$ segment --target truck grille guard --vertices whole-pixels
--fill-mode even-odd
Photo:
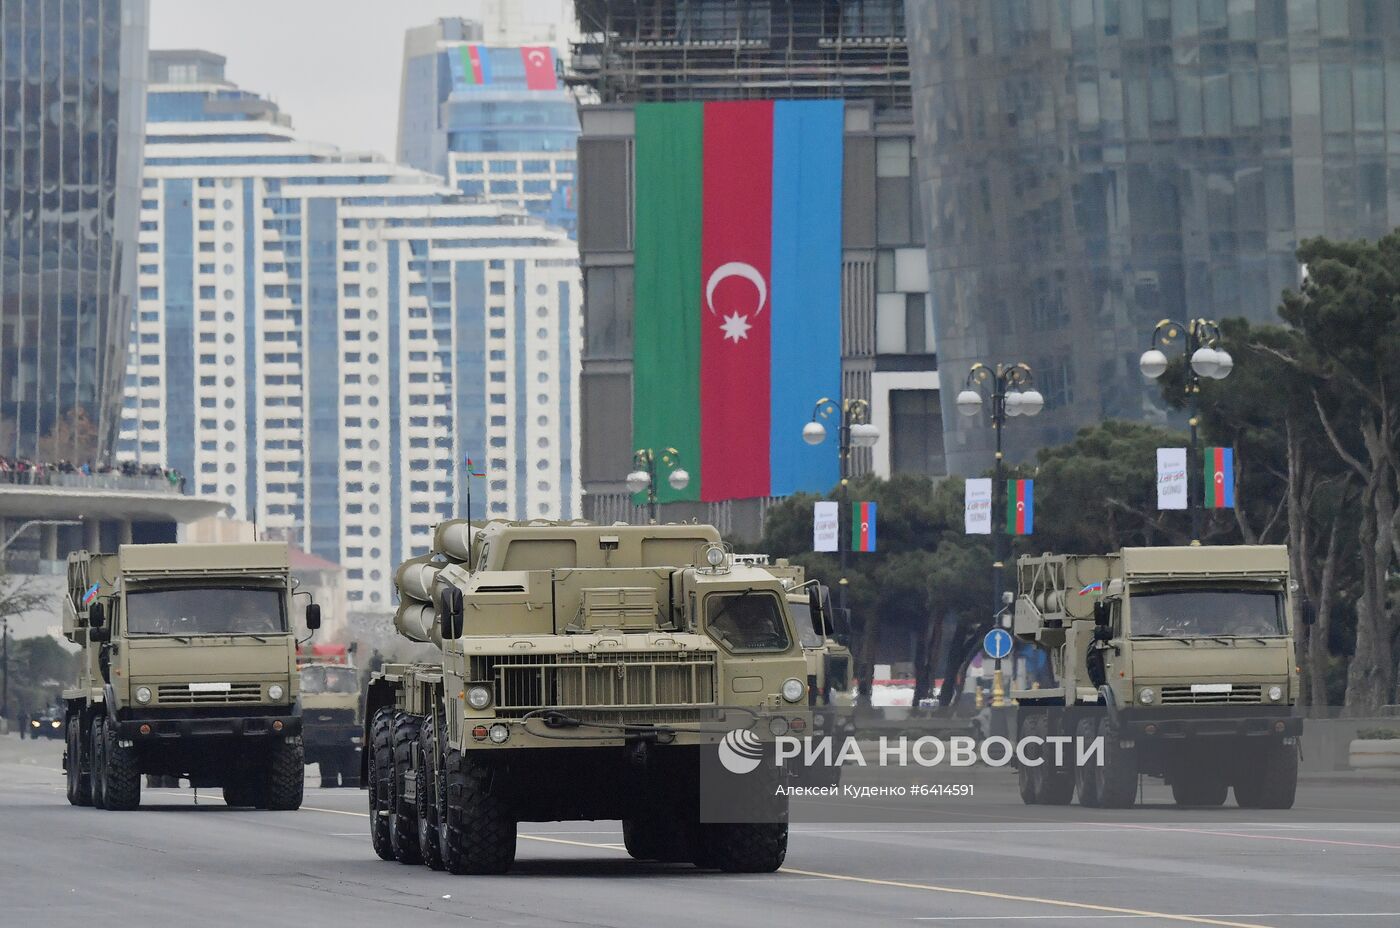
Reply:
[[[698,710],[717,706],[718,668],[713,652],[620,652],[607,654],[579,653],[470,657],[469,677],[472,681],[492,684],[497,712],[502,717],[519,716],[539,709],[560,710],[583,716],[594,710],[613,714],[643,711],[649,714],[665,713],[680,722]]]

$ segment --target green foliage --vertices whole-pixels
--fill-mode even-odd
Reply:
[[[10,674],[8,694],[11,720],[22,718],[27,713],[41,711],[54,703],[64,687],[76,679],[76,657],[50,636],[44,635],[27,638],[10,640],[8,664]]]

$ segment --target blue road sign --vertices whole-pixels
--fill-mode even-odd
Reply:
[[[1011,652],[1013,643],[1011,634],[1005,628],[993,628],[985,634],[983,644],[984,650],[989,657],[999,660],[1008,656]]]

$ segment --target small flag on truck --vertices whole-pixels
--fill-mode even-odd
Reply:
[[[85,592],[82,599],[82,605],[89,605],[96,597],[100,586],[96,583],[93,583]]]

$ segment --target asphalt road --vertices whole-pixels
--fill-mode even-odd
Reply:
[[[1112,817],[1050,819],[1044,809],[964,807],[930,824],[795,824],[784,871],[766,876],[727,876],[682,866],[638,863],[626,856],[616,822],[522,825],[517,867],[504,877],[459,877],[377,860],[369,845],[362,791],[310,789],[299,813],[230,811],[216,793],[147,789],[138,812],[119,813],[69,807],[63,797],[59,741],[25,742],[0,736],[0,926],[266,926],[458,925],[717,926],[990,925],[1078,924],[1394,927],[1400,922],[1400,829],[1393,814],[1368,814],[1369,803],[1394,804],[1396,785],[1305,784],[1297,805],[1320,819],[1233,809],[1185,811],[1159,804]]]

